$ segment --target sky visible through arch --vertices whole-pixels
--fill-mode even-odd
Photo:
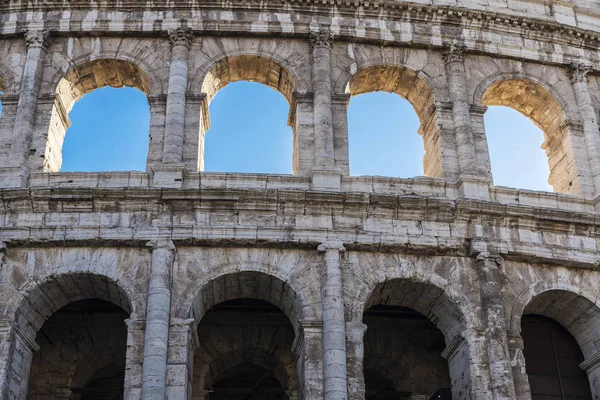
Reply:
[[[211,129],[206,134],[205,171],[292,174],[292,132],[287,123],[289,109],[285,98],[279,93],[259,83],[237,82],[228,85],[217,93],[210,106]],[[144,94],[132,88],[103,88],[86,95],[76,103],[70,114],[72,125],[66,135],[63,153],[63,171],[109,171],[144,170],[148,147],[149,108]],[[359,95],[351,99],[348,114],[351,175],[378,175],[405,178],[424,175],[422,161],[424,153],[422,138],[418,134],[419,121],[411,105],[398,95],[380,92]],[[486,130],[495,185],[549,191],[547,158],[540,148],[544,138],[542,132],[524,116],[506,107],[490,107],[485,116]]]

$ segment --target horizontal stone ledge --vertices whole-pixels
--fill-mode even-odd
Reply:
[[[0,240],[5,242],[10,255],[10,248],[63,247],[134,247],[147,248],[146,243],[150,240],[171,239],[177,247],[220,247],[296,249],[315,251],[321,242],[329,240],[339,240],[349,252],[355,251],[433,256],[447,256],[473,258],[470,248],[493,248],[500,252],[506,261],[515,261],[536,264],[553,265],[581,269],[600,270],[600,254],[596,251],[554,246],[545,246],[528,243],[464,238],[450,238],[410,235],[398,236],[370,234],[355,234],[348,232],[336,232],[334,238],[330,232],[306,231],[298,232],[294,238],[286,239],[283,235],[290,234],[280,230],[250,230],[222,228],[195,232],[191,229],[175,229],[171,232],[167,230],[159,231],[151,229],[145,230],[117,230],[98,235],[96,230],[78,230],[76,235],[69,236],[68,230],[0,230]]]

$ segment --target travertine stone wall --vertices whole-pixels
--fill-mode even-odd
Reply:
[[[422,400],[442,386],[451,388],[453,399],[531,399],[519,323],[523,315],[533,313],[553,318],[571,333],[581,348],[594,399],[600,396],[599,210],[600,180],[600,4],[595,0],[541,3],[536,1],[320,2],[180,2],[168,5],[138,0],[58,3],[19,0],[0,3],[0,210],[0,399],[71,398],[112,360],[120,366],[124,399],[206,400],[216,380],[241,363],[252,363],[274,375],[291,399],[365,399],[366,380],[383,376],[397,392]],[[290,105],[288,121],[293,133],[293,175],[226,174],[203,172],[204,136],[210,126],[209,103],[228,82],[256,81],[279,91]],[[62,147],[73,104],[85,94],[104,86],[137,88],[147,96],[150,109],[148,162],[145,172],[61,173]],[[409,100],[421,122],[425,178],[349,177],[347,104],[354,95],[383,90]],[[483,118],[488,106],[507,105],[526,115],[544,131],[553,193],[494,187]],[[268,302],[279,310],[252,320],[218,310],[223,302],[249,298]],[[90,298],[113,303],[121,320],[59,312],[66,306]],[[414,321],[363,316],[370,308],[390,306],[422,315]],[[98,361],[77,372],[73,347]],[[80,322],[68,332],[63,320]],[[98,346],[114,350],[97,356]]]

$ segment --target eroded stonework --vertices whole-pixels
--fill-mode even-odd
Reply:
[[[600,4],[597,0],[537,1],[318,1],[148,2],[140,0],[94,2],[20,1],[0,2],[0,234],[0,399],[21,399],[401,399],[534,399],[543,394],[563,398],[600,399],[600,263],[598,225],[600,182]],[[290,105],[288,122],[293,132],[293,175],[204,173],[204,136],[210,126],[209,103],[224,85],[243,80],[262,83],[282,93]],[[137,88],[147,95],[150,108],[149,145],[146,172],[61,173],[62,147],[73,104],[89,92],[104,86]],[[349,175],[347,105],[352,96],[379,90],[399,94],[415,107],[426,152],[423,161],[425,176],[406,179]],[[483,115],[491,105],[509,106],[524,114],[543,130],[553,193],[511,189],[493,185]],[[567,360],[570,383],[537,370],[539,355]],[[546,330],[563,334],[571,352],[535,353],[529,343],[545,343]]]

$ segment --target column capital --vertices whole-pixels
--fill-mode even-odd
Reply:
[[[453,44],[446,44],[443,49],[442,56],[443,60],[448,64],[450,63],[457,62],[461,63],[464,62],[464,56],[468,48],[464,45],[452,43]]]
[[[592,66],[590,65],[578,62],[572,62],[566,66],[566,68],[572,83],[583,82],[587,82],[587,77],[588,73],[592,71]]]
[[[166,31],[169,37],[169,40],[172,46],[183,45],[189,48],[193,40],[194,36],[193,30],[190,28],[178,28],[174,29],[170,29]]]
[[[504,259],[501,255],[496,253],[496,254],[488,252],[478,252],[480,253],[476,253],[475,258],[477,262],[481,262],[492,261],[497,265],[499,266],[504,263]]]
[[[49,30],[29,30],[25,32],[25,38],[26,44],[28,48],[46,48],[49,43]]]
[[[172,240],[163,240],[159,239],[157,240],[153,240],[146,243],[146,246],[152,248],[152,250],[159,249],[175,250],[175,246]]]
[[[327,28],[323,28],[318,31],[313,31],[309,32],[309,42],[311,48],[321,47],[326,48],[330,48],[332,44],[334,38],[334,34]]]
[[[318,245],[317,250],[319,252],[326,252],[331,250],[341,252],[339,253],[344,253],[346,250],[342,242],[340,241],[330,241],[326,242],[322,242],[322,243]]]
[[[466,339],[460,334],[455,336],[453,340],[448,344],[441,354],[441,357],[449,361],[456,355],[464,344],[466,344]]]

